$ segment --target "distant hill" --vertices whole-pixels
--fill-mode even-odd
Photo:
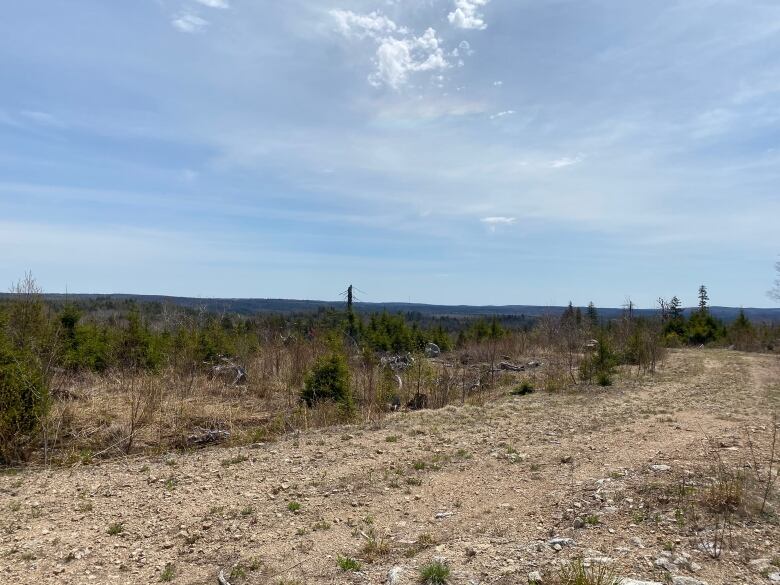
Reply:
[[[290,314],[310,313],[330,308],[338,309],[344,307],[344,301],[301,300],[287,299],[232,299],[179,297],[156,295],[112,294],[69,294],[67,298],[77,301],[99,300],[104,301],[122,301],[133,300],[140,303],[152,303],[169,304],[189,308],[202,308],[210,312],[226,312],[248,315],[261,313]],[[379,303],[356,302],[355,309],[362,313],[387,311],[393,313],[418,313],[425,316],[479,317],[497,315],[535,317],[546,315],[559,316],[566,308],[561,306],[517,305],[485,306],[457,305],[441,305],[393,302]],[[747,308],[743,309],[750,320],[758,322],[780,322],[780,308]],[[737,318],[740,308],[713,306],[709,308],[713,315],[727,322]],[[624,313],[622,308],[599,308],[600,317],[609,319],[618,317]],[[55,302],[63,302],[66,296],[62,294],[46,294],[45,299]],[[635,309],[634,314],[648,316],[658,313],[655,309]],[[0,298],[7,297],[8,293],[2,293]],[[687,314],[696,309],[687,308]]]

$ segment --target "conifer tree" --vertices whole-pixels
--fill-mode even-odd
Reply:
[[[702,284],[699,288],[698,296],[699,300],[699,310],[702,312],[706,312],[709,298],[707,292],[706,286]]]

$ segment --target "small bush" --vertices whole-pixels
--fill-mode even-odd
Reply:
[[[532,385],[529,381],[523,381],[520,386],[513,389],[510,394],[514,396],[523,396],[534,392],[534,389]]]
[[[161,574],[160,579],[161,582],[169,582],[173,580],[175,573],[175,568],[173,564],[167,563],[164,568]]]
[[[360,571],[361,567],[361,563],[355,559],[348,557],[339,556],[337,559],[337,563],[341,571],[346,572],[355,572]]]
[[[115,536],[120,534],[125,530],[122,522],[116,522],[118,523],[113,523],[109,525],[107,532],[110,535]]]
[[[604,565],[598,565],[595,567],[586,567],[582,559],[575,559],[568,564],[562,567],[558,576],[557,585],[618,585],[622,582],[611,569]]]
[[[299,502],[295,501],[290,501],[292,502],[289,502],[287,507],[290,512],[296,513],[301,509],[301,505]]]
[[[580,364],[579,369],[581,379],[587,382],[591,382],[595,378],[596,382],[601,386],[610,386],[617,362],[617,358],[612,349],[606,337],[602,335],[599,337],[595,352],[591,355],[585,357]]]
[[[0,463],[10,463],[25,459],[27,447],[35,437],[47,412],[49,404],[48,387],[43,374],[35,359],[28,352],[13,349],[0,333]]]
[[[342,354],[334,353],[330,355],[320,358],[306,377],[301,397],[309,407],[321,400],[331,400],[350,410],[353,406],[350,388],[350,375],[346,360]]]
[[[421,568],[419,581],[423,585],[445,585],[450,575],[450,569],[448,565],[439,561],[434,561]]]

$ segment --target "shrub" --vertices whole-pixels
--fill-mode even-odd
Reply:
[[[560,571],[557,582],[560,585],[619,585],[621,581],[610,568],[603,565],[598,565],[595,567],[586,567],[582,559],[575,559],[568,564],[563,566]]]
[[[585,381],[590,382],[595,378],[598,384],[602,386],[608,386],[612,384],[611,378],[614,372],[617,363],[617,359],[606,336],[602,335],[598,339],[596,350],[593,354],[584,358],[580,364],[580,377]]]
[[[422,567],[419,580],[422,585],[445,585],[450,575],[450,569],[448,565],[439,561],[434,561]]]
[[[360,571],[361,567],[361,563],[355,559],[348,557],[339,556],[337,559],[337,563],[341,571],[346,572],[355,572]]]
[[[526,380],[521,383],[521,385],[513,389],[510,394],[514,396],[523,396],[534,392],[534,388],[530,382]]]
[[[350,388],[350,377],[346,359],[340,353],[334,353],[319,359],[306,377],[301,397],[309,407],[321,400],[331,400],[350,410],[352,409],[352,398]]]
[[[24,459],[26,448],[38,432],[42,420],[47,413],[49,402],[48,387],[42,370],[30,353],[22,350],[14,350],[0,332],[0,462],[9,463]]]

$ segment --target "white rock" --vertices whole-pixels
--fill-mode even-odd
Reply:
[[[529,584],[534,584],[541,583],[542,581],[542,576],[540,572],[538,571],[534,571],[527,574]]]
[[[683,576],[674,576],[672,579],[672,585],[707,585],[707,583],[703,581],[698,580],[691,577]]]
[[[621,580],[621,585],[664,585],[660,582],[652,581],[638,580],[630,578],[625,578]]]
[[[547,541],[550,546],[560,545],[561,546],[569,546],[574,545],[574,540],[570,538],[560,537],[555,537]]]
[[[651,470],[658,472],[666,472],[671,470],[671,468],[669,465],[661,464],[651,465]]]
[[[401,575],[403,572],[403,568],[398,566],[393,567],[388,571],[387,582],[388,585],[398,585],[401,579]]]

